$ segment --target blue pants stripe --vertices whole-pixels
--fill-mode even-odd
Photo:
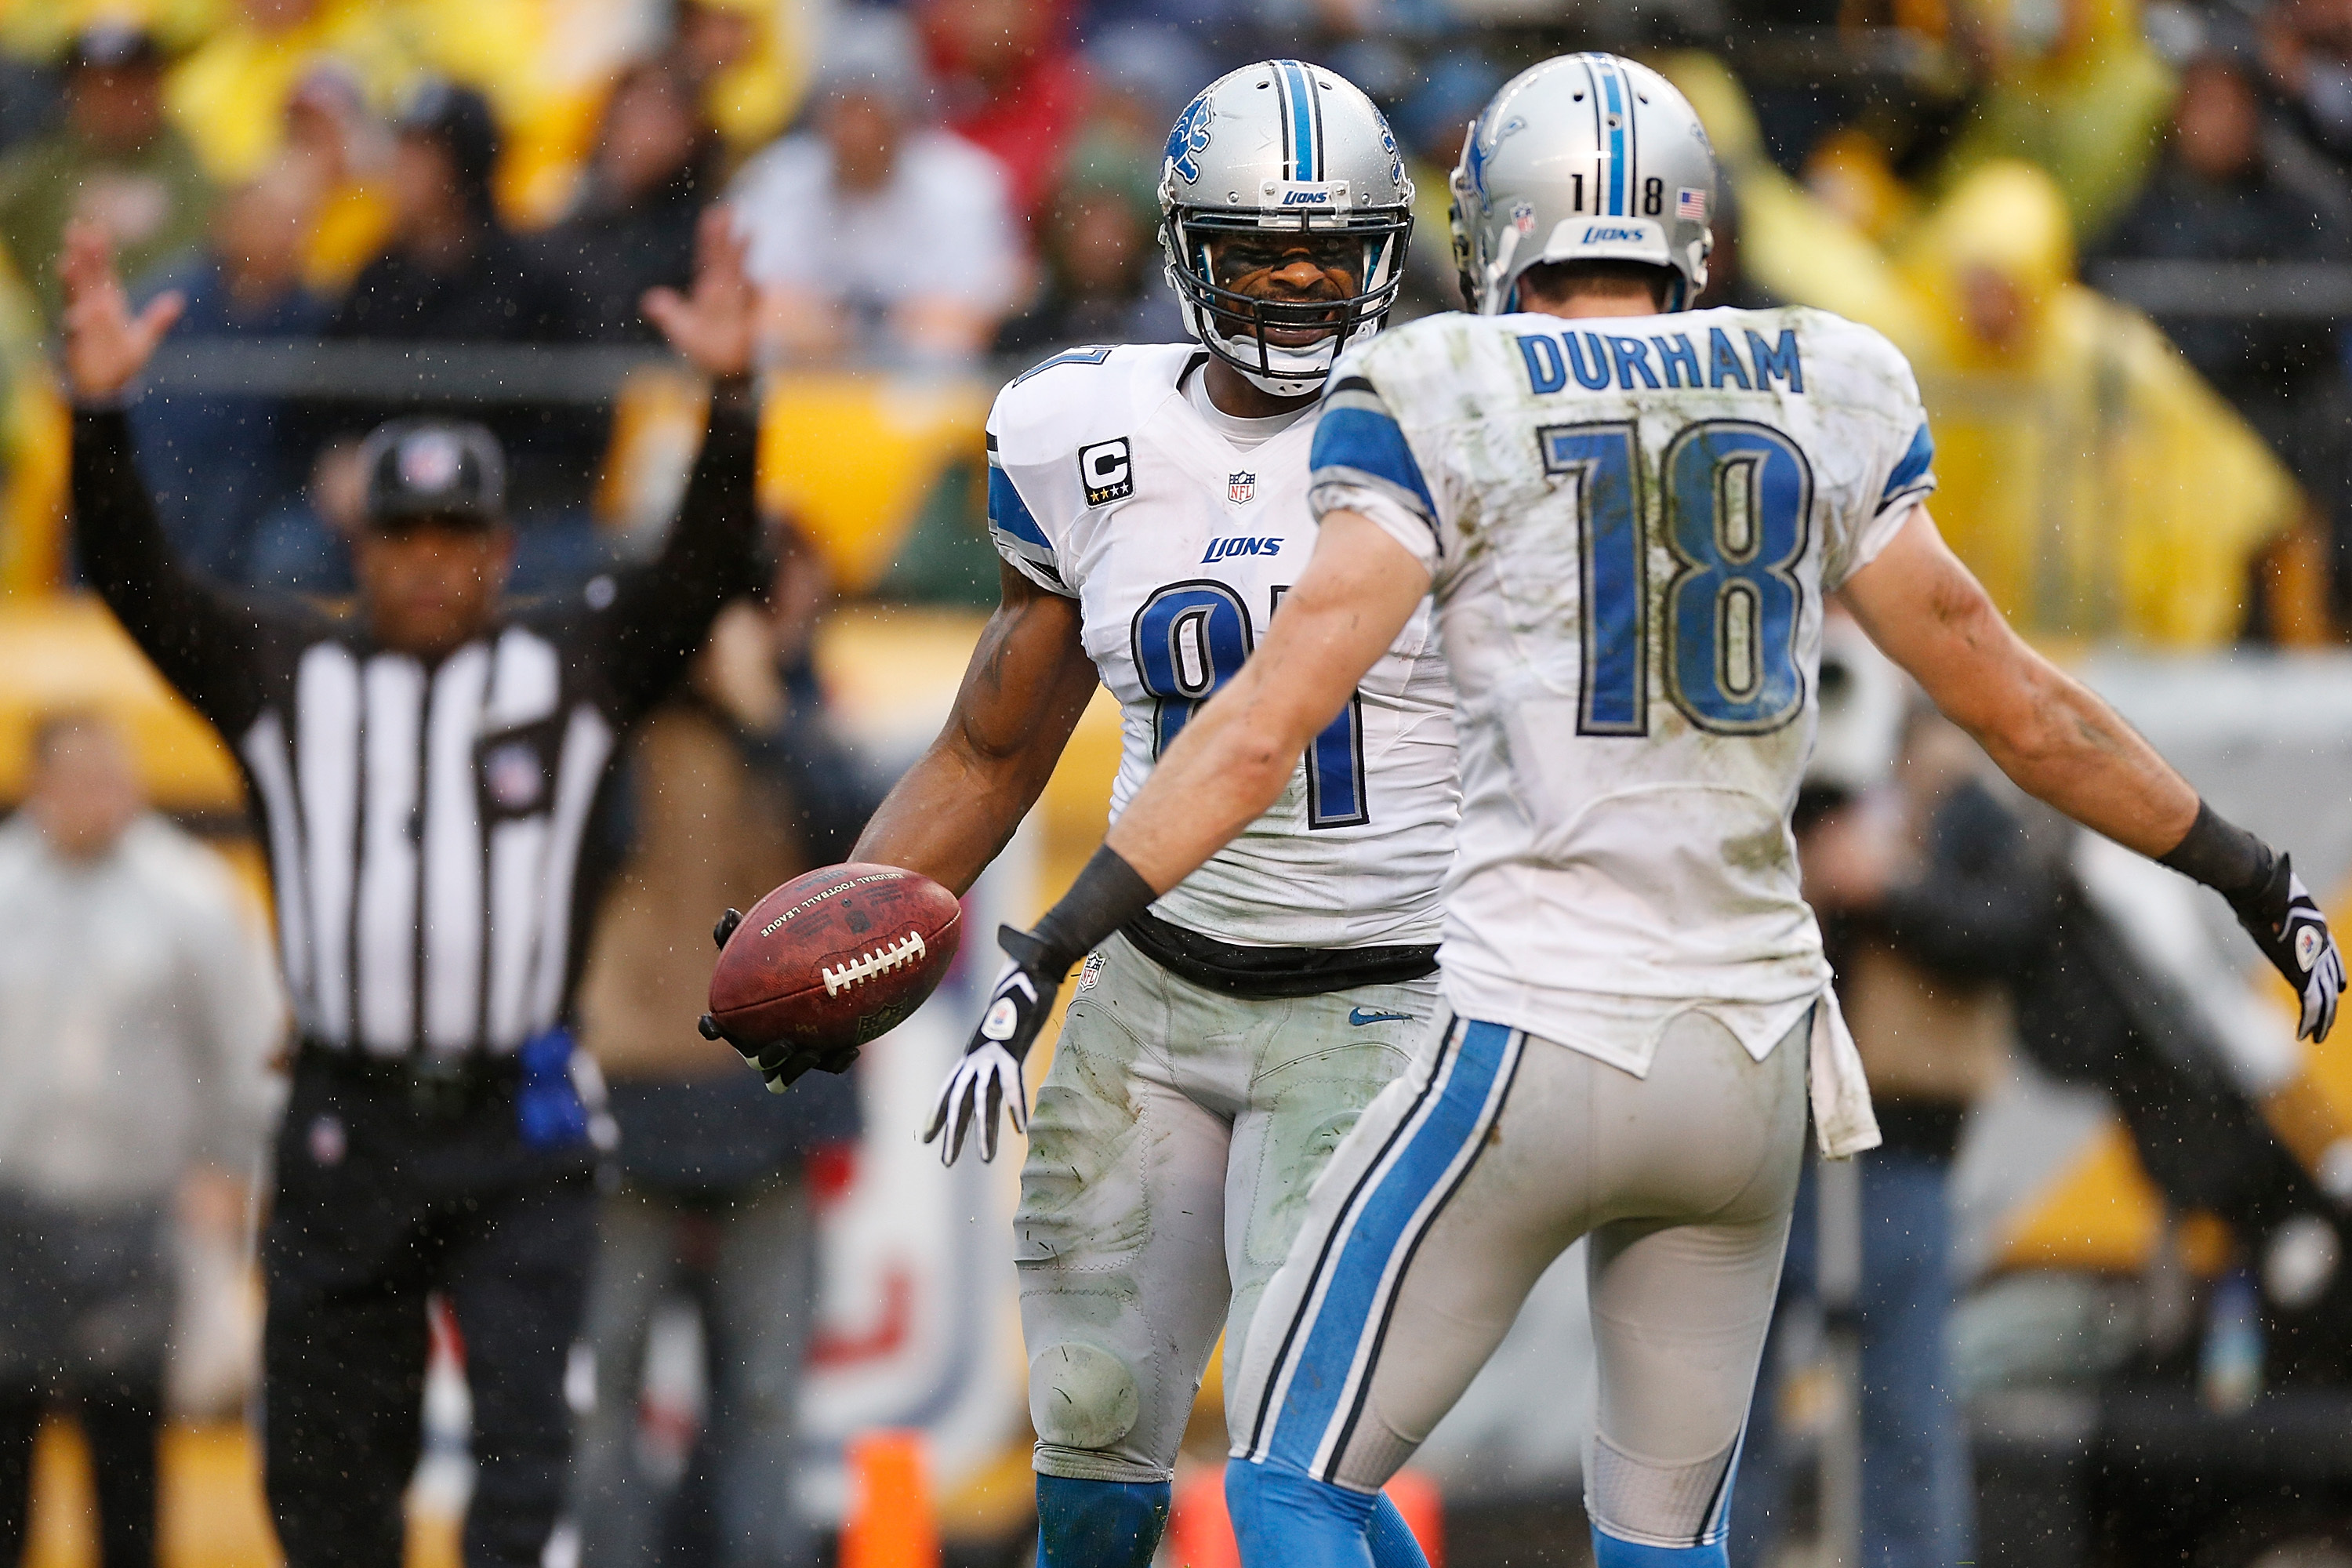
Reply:
[[[1459,1023],[1433,1070],[1431,1090],[1404,1126],[1402,1146],[1394,1146],[1336,1226],[1338,1246],[1319,1298],[1311,1283],[1300,1313],[1307,1324],[1269,1395],[1279,1406],[1257,1452],[1276,1462],[1312,1474],[1344,1402],[1350,1425],[1369,1368],[1368,1347],[1376,1347],[1403,1262],[1482,1146],[1495,1099],[1517,1056],[1515,1031],[1495,1023]]]

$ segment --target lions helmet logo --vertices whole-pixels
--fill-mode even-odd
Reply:
[[[1401,186],[1406,182],[1405,167],[1399,144],[1385,118],[1375,110],[1374,121],[1379,130],[1381,146],[1389,155],[1391,162],[1390,177],[1392,183]]]
[[[1166,156],[1176,174],[1189,184],[1200,179],[1199,155],[1208,149],[1211,140],[1210,125],[1212,111],[1208,95],[1205,91],[1195,98],[1175,122],[1166,145]]]

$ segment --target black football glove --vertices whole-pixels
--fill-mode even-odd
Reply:
[[[954,1163],[966,1138],[977,1123],[982,1160],[992,1163],[998,1149],[1000,1110],[1008,1111],[1013,1130],[1025,1132],[1027,1106],[1022,1064],[1045,1022],[1067,964],[1054,966],[1040,939],[1007,926],[1000,928],[999,942],[1012,958],[996,983],[989,1004],[962,1056],[943,1084],[923,1142],[933,1142],[948,1132],[940,1152],[943,1164]]]
[[[2279,855],[2271,878],[2257,891],[2230,901],[2238,918],[2264,955],[2296,991],[2301,1002],[2298,1037],[2323,1041],[2331,1029],[2347,981],[2346,965],[2321,911],[2292,868],[2289,856]]]
[[[749,1065],[761,1072],[770,1093],[781,1093],[812,1068],[837,1074],[847,1070],[860,1056],[860,1047],[854,1045],[819,1053],[788,1041],[761,1041],[740,1038],[707,1014],[698,1019],[698,1030],[706,1039],[725,1041],[738,1050]],[[741,912],[729,907],[713,929],[714,942],[722,949],[743,918]]]

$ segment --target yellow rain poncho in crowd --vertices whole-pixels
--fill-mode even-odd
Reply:
[[[1926,335],[1906,342],[1931,418],[1940,487],[1932,507],[1943,533],[2021,629],[2048,635],[2113,637],[2183,649],[2229,642],[2244,624],[2252,557],[2295,517],[2301,500],[2291,479],[2271,452],[2145,317],[2080,285],[2063,200],[2051,177],[2029,163],[1998,160],[1966,175],[1916,230],[1899,262],[1925,308]]]
[[[1930,507],[1943,532],[2020,628],[2037,635],[2125,638],[2152,646],[2189,649],[2230,642],[2244,625],[2251,561],[2297,516],[2301,500],[2285,468],[2145,317],[2078,284],[2066,202],[2053,179],[2031,163],[1998,159],[1961,177],[1945,201],[1916,222],[1894,258],[1769,161],[1745,90],[1718,59],[1688,52],[1655,62],[1697,110],[1741,205],[1741,264],[1751,279],[1780,298],[1835,311],[1883,331],[1913,359],[1936,439],[1939,490]]]
[[[66,473],[68,415],[48,365],[34,298],[5,255],[0,255],[0,601],[47,592],[54,586],[58,573]]]
[[[298,84],[324,64],[356,82],[376,115],[394,114],[425,75],[439,75],[477,87],[492,100],[507,139],[497,179],[499,202],[510,220],[530,227],[560,216],[589,152],[609,81],[624,61],[649,46],[642,9],[621,0],[227,0],[220,23],[174,68],[170,91],[172,110],[216,180],[233,184],[257,176],[285,143],[285,109]],[[745,152],[778,133],[797,105],[807,77],[813,19],[810,0],[693,0],[706,37],[734,32],[708,89],[706,108],[732,147]]]
[[[1975,32],[1990,56],[1990,79],[1938,173],[1937,190],[1948,194],[1975,168],[1995,159],[2025,159],[2048,171],[2061,190],[2076,235],[2096,237],[2124,211],[2152,169],[2175,88],[2174,74],[2150,46],[2143,30],[2139,0],[1977,0],[1969,8]]]
[[[379,114],[392,110],[425,67],[423,42],[400,6],[367,0],[299,0],[284,5],[229,7],[221,26],[174,67],[167,95],[174,121],[195,146],[210,174],[222,184],[239,184],[258,176],[283,143],[285,106],[302,78],[325,60],[356,82],[369,106]]]
[[[1759,287],[1783,299],[1831,310],[1876,328],[1899,342],[1919,336],[1918,302],[1877,247],[1827,204],[1780,170],[1769,158],[1747,91],[1720,59],[1701,51],[1671,54],[1650,62],[1689,100],[1700,118],[1739,207],[1741,268]]]

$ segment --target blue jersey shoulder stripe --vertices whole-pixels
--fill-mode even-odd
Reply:
[[[1113,352],[1112,346],[1097,345],[1071,349],[1055,354],[1036,363],[1014,377],[1011,384],[1016,386],[1045,372],[1062,365],[1074,364],[1099,365],[1108,361]]]
[[[1934,446],[1928,425],[1923,421],[1904,455],[1891,473],[1881,498],[1883,503],[1916,486],[1933,464]]]
[[[1393,417],[1371,406],[1342,406],[1328,407],[1318,426],[1311,447],[1310,469],[1349,468],[1380,479],[1417,498],[1428,517],[1434,520],[1436,508],[1408,442]]]
[[[1025,504],[1013,482],[1002,468],[992,464],[988,472],[988,516],[992,526],[1013,538],[1050,552],[1053,547]]]

